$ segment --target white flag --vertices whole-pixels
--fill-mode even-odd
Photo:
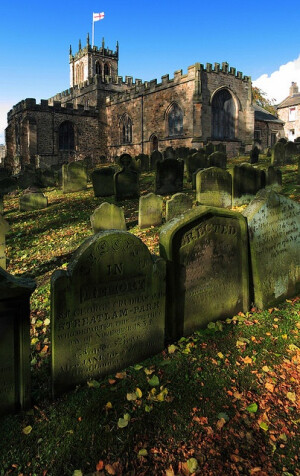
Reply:
[[[93,22],[94,22],[104,19],[104,12],[100,12],[102,13],[93,13]]]

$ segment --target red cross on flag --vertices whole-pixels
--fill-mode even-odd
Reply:
[[[100,12],[102,13],[93,13],[93,22],[94,22],[104,19],[104,12]]]

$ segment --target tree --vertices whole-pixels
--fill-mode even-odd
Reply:
[[[278,116],[277,111],[274,105],[275,101],[275,99],[270,100],[266,98],[266,93],[259,88],[257,87],[252,87],[252,100],[257,104],[262,107],[269,112],[277,117]]]

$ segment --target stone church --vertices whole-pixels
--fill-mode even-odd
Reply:
[[[52,97],[37,104],[35,99],[26,99],[16,104],[8,114],[8,126],[6,130],[6,140],[7,150],[6,165],[13,167],[38,162],[39,166],[43,167],[91,156],[95,164],[101,155],[111,160],[125,151],[132,155],[149,154],[156,149],[163,151],[167,146],[199,148],[208,142],[225,143],[228,155],[237,154],[240,147],[251,148],[253,142],[254,126],[254,113],[251,96],[251,79],[226,63],[204,64],[196,63],[189,67],[185,75],[179,69],[171,79],[167,73],[160,80],[143,81],[126,75],[124,80],[118,73],[119,47],[118,42],[115,51],[107,48],[103,39],[101,47],[91,46],[88,35],[84,46],[79,42],[79,50],[73,55],[71,47],[69,56],[70,68],[70,88]]]

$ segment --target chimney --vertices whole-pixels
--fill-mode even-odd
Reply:
[[[296,82],[292,82],[290,88],[289,96],[291,96],[291,97],[296,94],[298,94],[299,90],[298,92],[298,87]]]

